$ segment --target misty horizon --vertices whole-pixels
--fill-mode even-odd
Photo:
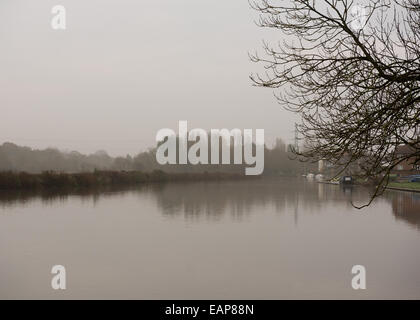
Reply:
[[[55,31],[50,28],[51,7],[58,3],[50,0],[35,3],[22,0],[5,0],[0,5],[0,35],[2,39],[2,50],[0,82],[2,93],[0,97],[0,144],[7,141],[40,149],[55,147],[61,150],[76,150],[89,154],[102,149],[114,156],[139,153],[154,145],[156,133],[162,128],[175,128],[179,119],[188,120],[191,126],[205,129],[216,128],[260,128],[265,130],[267,145],[273,144],[276,137],[282,136],[288,143],[292,141],[296,116],[282,109],[269,92],[253,87],[249,75],[263,69],[250,61],[248,54],[260,47],[263,40],[275,39],[273,31],[260,29],[253,23],[259,16],[244,0],[200,2],[185,0],[175,2],[167,0],[156,3],[105,0],[101,2],[76,0],[62,2],[68,13],[66,31]]]

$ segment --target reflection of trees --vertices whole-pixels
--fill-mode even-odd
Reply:
[[[415,226],[416,228],[420,229],[420,193],[417,193],[392,191],[386,194],[387,198],[392,204],[393,213],[397,220],[402,220],[405,222]]]
[[[32,202],[40,199],[44,205],[53,205],[59,202],[65,202],[70,197],[76,196],[83,201],[92,201],[95,203],[105,197],[114,197],[126,191],[134,189],[131,187],[118,187],[111,186],[107,187],[104,187],[93,189],[92,188],[75,190],[63,188],[53,189],[31,190],[14,190],[10,191],[0,190],[0,207],[12,207],[18,205],[28,205]],[[136,187],[136,190],[142,190],[143,188]]]
[[[41,199],[44,204],[51,204],[64,201],[71,196],[77,196],[83,200],[96,202],[105,197],[114,197],[126,191],[142,193],[146,190],[156,197],[158,206],[165,215],[173,215],[182,213],[188,216],[194,216],[205,215],[215,217],[227,212],[233,215],[240,216],[262,206],[273,205],[278,213],[290,208],[314,210],[320,209],[325,201],[332,202],[347,202],[350,207],[350,198],[360,198],[363,193],[356,189],[341,189],[335,186],[304,182],[295,178],[267,179],[252,179],[235,181],[176,183],[155,183],[133,188],[109,187],[73,191],[64,189],[51,189],[39,191],[0,191],[0,206],[8,206],[29,204],[34,200]]]
[[[337,186],[303,182],[297,179],[286,179],[263,179],[240,181],[195,183],[179,184],[166,184],[156,192],[159,207],[165,215],[172,215],[183,214],[187,217],[205,216],[215,218],[227,213],[239,217],[265,206],[272,205],[278,213],[288,210],[294,211],[296,222],[298,218],[299,210],[303,209],[309,212],[318,212],[327,203],[344,203],[351,208],[351,199],[363,201],[368,200],[368,193],[361,188],[343,189]]]
[[[54,205],[75,196],[83,201],[96,203],[103,198],[114,198],[122,195],[126,192],[142,195],[147,192],[152,198],[156,199],[159,210],[166,216],[177,216],[182,215],[189,219],[205,218],[216,220],[228,215],[238,219],[252,212],[257,212],[264,207],[271,206],[276,213],[289,212],[293,213],[297,224],[300,212],[317,213],[324,209],[326,205],[352,208],[351,200],[362,203],[369,199],[369,191],[360,187],[346,187],[308,182],[302,179],[288,178],[267,178],[231,181],[155,183],[133,188],[112,187],[82,190],[71,192],[64,190],[46,190],[39,192],[0,192],[0,207],[5,207],[19,205],[30,205],[32,201],[40,200],[46,205]],[[402,192],[388,192],[385,197],[392,203],[393,212],[396,217],[414,225],[420,228],[420,194],[414,194]]]

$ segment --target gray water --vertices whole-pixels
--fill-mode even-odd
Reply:
[[[389,191],[368,208],[359,211],[351,205],[351,200],[361,205],[368,200],[368,190],[360,188],[343,189],[339,186],[318,184],[295,179],[251,180],[250,181],[156,184],[132,190],[111,190],[77,194],[52,193],[34,194],[0,193],[0,299],[26,298],[79,299],[89,298],[168,299],[362,299],[385,298],[407,299],[420,298],[420,194]],[[62,291],[51,289],[52,265],[65,265],[67,277],[67,289]],[[354,290],[351,285],[353,265],[366,266],[367,290]]]

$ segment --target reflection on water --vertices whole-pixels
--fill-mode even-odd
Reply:
[[[275,179],[266,179],[247,182],[220,182],[161,184],[155,184],[133,188],[114,188],[110,187],[99,190],[81,190],[71,192],[63,190],[46,190],[36,192],[18,191],[0,191],[0,207],[5,208],[20,205],[30,205],[31,201],[41,200],[44,205],[54,205],[58,203],[67,201],[70,197],[77,197],[84,202],[90,202],[94,205],[103,198],[115,197],[126,192],[143,194],[150,193],[156,197],[156,204],[163,215],[183,215],[186,219],[203,216],[215,219],[227,213],[239,218],[243,215],[252,213],[255,208],[269,204],[274,205],[278,213],[293,208],[296,219],[298,223],[299,208],[315,213],[321,210],[325,204],[337,203],[348,208],[352,208],[353,204],[363,204],[368,202],[370,190],[366,188],[350,186],[340,186],[307,182],[288,178],[287,183],[280,183]],[[420,230],[420,193],[389,191],[382,198],[392,204],[392,211],[396,218],[411,224]]]
[[[248,181],[153,184],[134,189],[107,189],[74,193],[53,191],[36,193],[18,192],[0,192],[0,280],[3,284],[0,294],[0,298],[148,298],[273,299],[288,298],[420,298],[420,194],[391,191],[376,201],[368,208],[358,211],[351,204],[365,204],[369,198],[369,190],[361,187],[349,187],[312,183],[295,179],[257,179]],[[73,278],[73,288],[58,296],[48,287],[49,265],[66,263]],[[355,263],[367,266],[370,281],[367,290],[362,293],[351,290],[351,268]]]
[[[400,219],[416,227],[420,232],[420,193],[400,192],[387,193],[386,197],[392,202],[393,213],[397,219]]]
[[[298,216],[299,208],[309,210],[314,213],[320,210],[325,203],[328,194],[328,201],[340,203],[345,206],[351,207],[350,198],[367,199],[366,194],[359,189],[354,192],[348,193],[335,186],[310,183],[306,184],[290,179],[287,184],[279,184],[277,180],[259,180],[246,183],[198,184],[190,184],[180,185],[176,188],[164,186],[156,190],[157,204],[164,214],[169,215],[175,214],[183,215],[187,218],[198,216],[210,216],[214,218],[224,214],[230,214],[240,218],[241,216],[254,213],[260,207],[273,205],[278,213],[294,208]]]
[[[69,198],[76,196],[83,201],[91,201],[94,205],[102,198],[114,197],[119,194],[127,192],[142,194],[146,192],[151,193],[156,196],[157,204],[164,214],[168,215],[184,213],[185,218],[202,215],[211,215],[215,216],[225,213],[227,209],[232,214],[239,216],[251,211],[254,207],[270,203],[275,205],[278,211],[282,211],[291,206],[296,207],[302,206],[306,208],[309,207],[315,211],[320,209],[323,204],[322,199],[334,202],[340,202],[344,205],[351,207],[351,200],[364,201],[369,200],[366,191],[360,188],[354,189],[350,187],[345,188],[328,185],[312,183],[305,183],[295,180],[288,180],[287,184],[279,184],[278,180],[269,179],[244,182],[220,182],[157,184],[153,184],[136,188],[108,188],[101,190],[79,190],[75,192],[70,192],[63,190],[44,190],[40,192],[28,192],[22,191],[0,192],[0,206],[4,208],[19,205],[30,205],[31,201],[41,200],[45,205],[51,205],[65,201]]]

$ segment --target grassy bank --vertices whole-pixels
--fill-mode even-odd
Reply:
[[[156,182],[187,181],[200,181],[217,180],[242,179],[246,177],[238,174],[218,173],[166,173],[162,171],[155,171],[148,173],[136,171],[97,171],[85,173],[70,173],[44,172],[40,174],[30,174],[22,172],[0,172],[0,189],[5,190],[17,190],[22,189],[29,190],[57,188],[92,188],[108,186],[128,186],[140,184]]]
[[[416,182],[390,182],[388,186],[388,187],[405,189],[416,190],[420,191],[420,183]]]

